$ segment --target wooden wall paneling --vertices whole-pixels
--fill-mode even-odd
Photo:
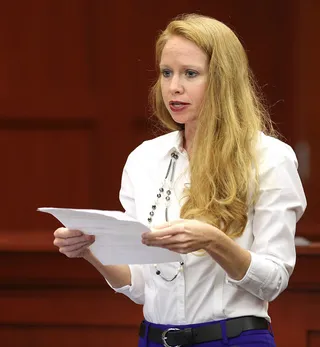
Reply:
[[[214,16],[235,28],[245,44],[252,67],[271,104],[274,118],[285,135],[293,144],[300,139],[300,133],[311,135],[312,175],[306,186],[310,194],[311,211],[315,211],[318,166],[314,161],[317,145],[316,134],[316,111],[314,94],[316,85],[305,81],[301,88],[291,82],[312,77],[320,70],[312,70],[309,53],[312,46],[314,57],[318,57],[318,48],[310,45],[318,39],[317,2],[305,2],[273,1],[258,2],[251,0],[244,4],[231,0],[223,2],[194,1],[153,3],[140,0],[135,2],[75,1],[36,0],[32,2],[3,2],[0,13],[0,114],[1,181],[5,183],[3,205],[3,222],[0,233],[0,328],[0,344],[4,346],[42,346],[47,335],[47,347],[67,342],[84,345],[88,336],[92,337],[92,346],[113,345],[116,338],[124,338],[118,345],[136,346],[136,330],[141,318],[141,308],[122,296],[114,294],[101,277],[85,261],[68,259],[53,251],[52,232],[57,225],[52,217],[36,213],[35,208],[42,205],[55,205],[71,207],[120,208],[118,197],[122,167],[129,151],[150,135],[145,124],[148,113],[147,99],[148,89],[155,77],[153,52],[155,36],[168,20],[179,13],[199,11]],[[297,266],[298,277],[292,276],[292,288],[270,306],[279,347],[286,347],[287,335],[293,340],[291,346],[304,347],[307,340],[314,344],[318,341],[319,324],[312,312],[318,305],[318,276],[312,276],[314,283],[310,283],[310,272],[316,273],[318,259],[315,252],[314,257],[303,258],[303,268]],[[291,62],[293,29],[298,42],[295,60]],[[307,126],[301,119],[306,113],[309,117]],[[295,107],[299,105],[307,105],[307,112]],[[297,324],[297,316],[304,319],[302,326]],[[298,103],[292,107],[292,95]],[[61,303],[67,313],[61,314]]]
[[[320,69],[319,65],[320,53],[320,46],[315,43],[319,41],[320,27],[319,17],[320,9],[320,3],[317,1],[294,1],[295,17],[297,24],[294,28],[294,32],[295,44],[293,53],[293,57],[295,64],[294,69],[293,100],[294,106],[293,121],[295,125],[294,133],[297,153],[300,164],[300,173],[302,177],[308,201],[308,207],[305,215],[300,224],[301,234],[311,239],[320,240],[320,224],[318,220],[318,212],[320,205],[320,200],[319,196],[320,186],[319,178],[320,172],[320,159],[319,154],[320,144],[319,140],[320,136],[320,123],[318,101],[318,82],[320,78]]]
[[[44,120],[8,120],[4,121],[0,120],[0,157],[1,163],[0,180],[5,183],[2,187],[2,196],[5,202],[2,207],[2,222],[1,229],[6,232],[13,229],[27,230],[41,228],[52,228],[54,224],[53,218],[49,218],[35,211],[39,206],[67,206],[90,207],[93,201],[92,193],[96,190],[94,176],[94,126],[90,119],[66,121],[62,119]]]
[[[91,346],[111,346],[115,345],[136,346],[138,326],[142,318],[142,309],[141,305],[136,305],[123,295],[114,293],[103,279],[88,263],[81,259],[68,259],[57,252],[48,249],[45,253],[37,251],[23,250],[13,252],[9,250],[0,252],[0,262],[5,265],[0,267],[0,345],[6,347],[31,346],[43,346],[45,340],[45,345],[49,347],[57,345],[66,346],[86,346],[89,340]]]
[[[82,288],[86,285],[95,287],[105,285],[104,281],[100,274],[87,262],[82,259],[70,259],[59,253],[52,243],[53,239],[52,234],[48,235],[45,234],[46,246],[41,249],[37,248],[36,242],[25,247],[26,243],[22,242],[25,237],[23,234],[17,240],[20,244],[20,249],[16,246],[3,247],[3,242],[0,243],[1,247],[0,260],[3,265],[0,269],[0,284],[2,289],[18,289],[22,286],[38,286],[46,288],[57,285],[58,286],[62,285],[75,287],[81,284]],[[37,238],[36,235],[41,233],[41,230],[36,232],[31,232],[31,238]]]
[[[241,40],[247,52],[250,66],[257,80],[265,99],[266,105],[277,128],[288,142],[292,144],[292,137],[293,125],[291,120],[292,108],[292,70],[293,66],[292,55],[292,32],[293,28],[292,17],[293,10],[291,0],[279,1],[253,1],[247,2],[247,6],[243,6],[243,3],[234,1],[234,12],[233,25]]]
[[[92,63],[88,52],[91,47],[87,19],[89,1],[73,1],[35,0],[31,2],[20,1],[16,2],[5,2],[1,3],[0,22],[0,112],[1,117],[31,117],[51,118],[57,116],[75,117],[92,115],[95,107],[94,98],[91,88]]]
[[[309,331],[320,331],[320,322],[319,318],[320,300],[319,291],[310,291],[306,289],[296,290],[290,290],[290,288],[270,305],[270,312],[273,318],[273,329],[278,347],[309,347],[307,343],[308,339]]]
[[[313,345],[309,341],[316,341],[318,332],[320,331],[320,319],[319,315],[320,307],[320,279],[318,270],[320,265],[320,243],[312,245],[314,246],[302,247],[297,247],[297,262],[295,270],[290,280],[288,288],[277,299],[270,303],[269,311],[271,316],[273,329],[278,347],[308,347]],[[311,335],[315,332],[315,336]]]
[[[109,326],[121,326],[124,328],[127,326],[137,327],[141,319],[141,307],[135,307],[135,304],[121,294],[115,294],[106,283],[98,287],[64,287],[52,286],[52,288],[39,286],[35,287],[22,287],[19,289],[1,290],[1,305],[2,315],[1,324],[9,325],[20,324],[33,326],[36,325],[59,325],[70,326],[74,325]]]
[[[301,246],[297,247],[297,262],[293,273],[290,279],[290,287],[294,289],[307,289],[311,291],[320,291],[320,273],[318,270],[320,267],[320,258],[319,254],[320,250],[319,243],[313,243],[309,246],[305,247]]]
[[[316,347],[320,346],[320,331],[316,332],[312,331],[310,331],[308,335],[308,341],[307,346],[310,347]]]
[[[34,326],[15,325],[17,326],[0,326],[0,339],[1,337],[3,347],[18,347],[22,346],[31,347],[55,346],[68,347],[85,347],[89,346],[100,347],[125,346],[130,347],[136,347],[138,344],[137,327],[127,327],[123,328],[118,326],[61,326],[57,325],[43,326],[40,325]]]
[[[34,209],[40,205],[80,207],[93,207],[99,190],[94,174],[97,170],[94,164],[101,159],[95,146],[97,133],[93,134],[95,125],[95,102],[92,87],[92,62],[89,55],[90,41],[87,19],[88,1],[40,1],[36,0],[32,2],[1,3],[0,20],[1,37],[0,42],[0,101],[1,161],[3,169],[0,175],[6,185],[4,192],[6,202],[3,207],[5,215],[2,226],[5,230],[16,229],[47,228],[52,230],[56,225],[53,220],[36,213]]]

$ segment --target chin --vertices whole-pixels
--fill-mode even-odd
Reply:
[[[185,125],[194,123],[194,120],[189,118],[190,117],[176,117],[176,116],[171,118],[178,124],[182,125],[186,126]]]
[[[175,122],[176,123],[180,125],[184,125],[188,122],[185,121],[182,121],[181,119],[172,118]]]
[[[184,116],[180,115],[182,116],[179,116],[175,114],[173,115],[171,114],[172,119],[177,123],[180,124],[185,124],[189,121],[189,117]]]

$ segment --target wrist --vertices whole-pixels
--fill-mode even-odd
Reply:
[[[216,246],[220,243],[222,231],[211,225],[210,226],[206,232],[206,239],[205,246],[202,248],[209,253],[210,253],[218,247]]]
[[[93,254],[90,249],[86,249],[86,250],[82,257],[84,259],[90,263],[92,264],[98,261],[96,257]]]

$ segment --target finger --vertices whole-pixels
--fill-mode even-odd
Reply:
[[[164,222],[166,223],[159,224],[152,228],[152,230],[164,229],[165,228],[171,227],[172,223],[173,222],[168,221],[170,222]]]
[[[179,243],[172,243],[172,244],[165,245],[167,244],[160,245],[152,244],[148,245],[148,246],[164,248],[174,252],[182,254],[186,254],[191,252],[193,251],[193,247],[187,243],[183,244]]]
[[[69,246],[61,247],[59,250],[61,253],[66,254],[73,252],[79,251],[88,247],[93,243],[91,242],[83,242],[81,243],[77,243],[79,244]]]
[[[170,221],[166,222],[155,226],[153,229],[162,229],[176,225],[181,223],[185,220],[181,219],[176,219],[178,220]]]
[[[182,247],[178,247],[174,248],[166,248],[169,250],[176,253],[183,254],[187,254],[191,252],[190,250],[181,248]]]
[[[87,247],[83,247],[79,249],[74,251],[68,252],[65,254],[68,258],[78,258],[82,257],[86,254],[90,253],[90,249],[88,245]]]
[[[163,246],[163,248],[165,248],[171,251],[178,253],[186,254],[194,251],[194,247],[188,242],[183,244],[179,243],[173,244],[169,246]]]
[[[61,238],[66,238],[75,237],[83,235],[83,232],[79,230],[75,230],[62,227],[57,229],[56,229],[54,233],[54,237]]]
[[[93,235],[88,235],[82,234],[84,235],[72,237],[66,238],[55,238],[53,242],[54,245],[58,247],[72,245],[76,244],[80,242],[93,242],[95,238],[95,236]]]
[[[142,235],[142,239],[149,240],[154,240],[160,238],[177,235],[178,234],[182,233],[183,231],[180,230],[180,228],[172,227],[168,227],[170,228],[163,229],[160,231],[155,231],[144,233]],[[174,228],[176,229],[173,229]]]
[[[68,246],[60,247],[60,252],[65,253],[66,253],[79,250],[79,249],[86,248],[92,244],[91,242],[82,242],[77,244]]]
[[[183,242],[176,237],[174,236],[171,237],[163,238],[158,238],[153,240],[149,240],[143,239],[142,242],[143,243],[149,246],[166,247],[173,245],[181,245],[182,243]]]

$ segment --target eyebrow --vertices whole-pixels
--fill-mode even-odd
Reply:
[[[184,69],[190,69],[199,70],[203,70],[203,68],[199,66],[189,65],[182,65],[181,67]],[[171,67],[169,65],[165,64],[159,64],[159,66],[160,70],[162,68],[167,68],[171,69]]]

